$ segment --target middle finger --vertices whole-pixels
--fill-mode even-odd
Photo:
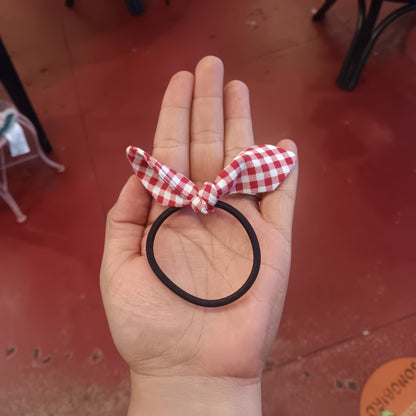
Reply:
[[[222,169],[224,156],[223,142],[224,134],[223,105],[223,79],[224,71],[222,61],[215,57],[209,56],[202,59],[196,67],[193,103],[192,107],[191,124],[190,161],[191,179],[199,186],[206,181],[212,182]]]

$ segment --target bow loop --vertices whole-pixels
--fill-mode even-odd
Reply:
[[[158,161],[143,150],[133,146],[129,146],[126,151],[127,158],[131,164],[134,171],[141,181],[143,185],[161,205],[181,207],[189,206],[193,197],[198,194],[198,189],[195,184],[183,175],[169,168]]]
[[[249,148],[239,154],[217,177],[215,182],[221,194],[231,194],[235,193],[256,194],[268,192],[275,190],[278,186],[290,172],[295,163],[295,153],[270,145],[257,145]]]

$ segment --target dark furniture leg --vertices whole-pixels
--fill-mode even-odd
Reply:
[[[352,91],[356,87],[363,69],[371,51],[377,39],[387,26],[403,14],[416,9],[416,3],[414,2],[408,4],[397,9],[391,13],[376,26],[383,0],[372,0],[367,14],[365,0],[358,0],[358,15],[356,31],[337,79],[337,85],[344,90]],[[324,8],[324,13],[335,1],[328,0],[318,13]],[[332,3],[326,8],[327,3]],[[315,19],[316,14],[313,20],[323,20],[321,19]]]
[[[142,0],[125,0],[127,6],[129,11],[131,15],[137,15],[143,13],[145,9],[144,5]],[[70,8],[74,7],[74,0],[65,0],[65,5]],[[168,0],[167,0],[167,4],[168,4]]]
[[[340,88],[351,91],[355,88],[360,78],[363,69],[373,47],[377,39],[387,26],[399,17],[408,12],[416,9],[416,3],[408,4],[397,9],[391,13],[386,17],[376,26],[377,21],[383,0],[372,0],[369,11],[366,16],[365,5],[365,0],[359,0],[359,15],[358,19],[357,30],[337,80],[337,84]]]
[[[313,19],[315,21],[321,21],[325,19],[326,12],[328,11],[337,0],[326,0],[325,2],[318,11],[314,14]]]
[[[143,13],[145,9],[143,4],[142,0],[125,0],[129,11],[131,15],[137,15]]]
[[[19,111],[28,117],[32,122],[36,128],[41,146],[45,153],[50,153],[52,149],[51,145],[34,110],[15,69],[1,38],[0,39],[0,79],[11,98]]]
[[[358,14],[356,31],[352,40],[342,67],[337,78],[337,84],[340,88],[351,91],[355,86],[351,88],[351,75],[354,71],[354,68],[357,64],[371,36],[372,30],[376,22],[381,6],[383,0],[372,0],[369,14],[366,18],[366,0],[358,0]]]

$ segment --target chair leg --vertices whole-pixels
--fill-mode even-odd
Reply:
[[[22,223],[26,221],[27,220],[27,216],[23,213],[12,196],[9,192],[3,190],[1,186],[0,187],[0,197],[3,198],[6,203],[10,208],[16,216],[16,220],[18,223]]]
[[[324,4],[321,7],[314,15],[313,17],[313,21],[321,21],[325,19],[326,12],[334,5],[337,0],[326,0]]]
[[[358,56],[351,70],[348,74],[343,76],[342,81],[347,83],[341,85],[348,90],[353,90],[357,84],[360,78],[362,72],[370,54],[378,38],[385,29],[394,21],[401,16],[411,11],[416,11],[416,4],[411,3],[395,10],[388,15],[375,27],[372,25],[369,38],[367,36],[367,41],[361,49],[361,52]],[[370,13],[374,12],[370,9],[369,13],[367,18],[371,21],[372,17]],[[377,19],[378,13],[374,21],[375,25]],[[373,3],[377,3],[374,0]]]
[[[31,122],[28,118],[21,114],[17,116],[16,122],[26,127],[31,133],[34,138],[36,149],[39,156],[42,160],[45,163],[58,171],[59,174],[65,171],[65,166],[61,164],[55,162],[46,156],[41,147],[38,138],[36,130]]]
[[[412,3],[404,6],[395,10],[388,15],[376,26],[377,21],[383,0],[372,0],[370,8],[367,15],[365,15],[365,0],[359,0],[360,9],[359,12],[359,21],[357,26],[357,30],[348,52],[342,68],[337,79],[337,84],[340,88],[351,91],[356,87],[367,60],[376,41],[381,34],[388,25],[401,16],[406,13],[416,10],[416,4]]]
[[[340,72],[337,79],[337,84],[340,88],[351,91],[354,89],[357,84],[366,60],[373,45],[372,38],[374,30],[383,0],[372,0],[368,14],[365,15],[365,0],[359,0],[359,13],[357,29]],[[360,64],[365,56],[363,64],[361,66]],[[361,70],[357,71],[360,66]]]
[[[0,182],[0,198],[3,198],[6,203],[14,213],[16,217],[17,222],[20,223],[27,221],[27,216],[23,213],[18,205],[12,196],[8,191],[7,171],[4,151],[4,147],[0,147],[0,167],[2,178],[2,182]]]
[[[135,15],[137,15],[143,13],[145,10],[145,8],[142,0],[125,0],[130,13],[130,14]]]

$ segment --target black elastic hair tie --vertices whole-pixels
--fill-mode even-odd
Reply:
[[[223,298],[210,300],[197,297],[185,291],[175,284],[161,269],[157,263],[154,254],[154,242],[156,234],[160,227],[166,219],[181,208],[177,207],[170,207],[163,212],[156,220],[153,224],[148,235],[146,245],[146,252],[149,263],[153,271],[160,280],[165,285],[176,294],[185,300],[196,305],[207,307],[217,307],[229,304],[237,300],[247,292],[253,284],[257,277],[260,268],[261,258],[259,243],[254,230],[249,222],[242,213],[232,206],[222,201],[218,201],[215,206],[233,215],[241,224],[247,233],[251,243],[253,251],[253,265],[250,274],[244,284],[235,292],[230,295]]]

